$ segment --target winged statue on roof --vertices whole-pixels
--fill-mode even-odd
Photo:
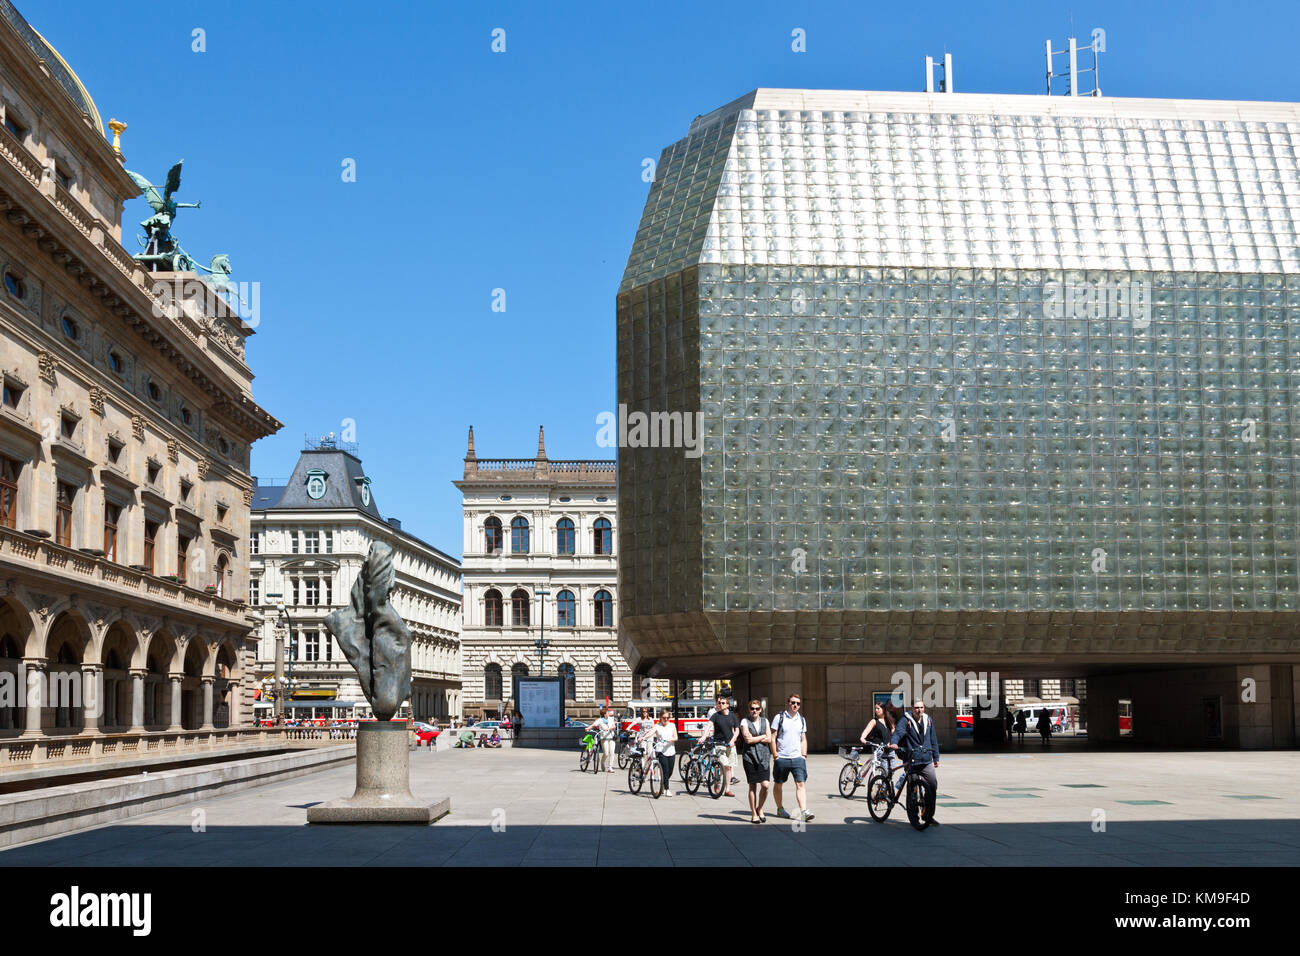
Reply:
[[[139,239],[144,251],[133,257],[152,271],[195,271],[195,263],[184,251],[170,232],[179,208],[200,208],[202,202],[178,203],[172,197],[179,191],[183,160],[179,160],[168,173],[160,195],[159,188],[137,173],[127,170],[128,174],[141,190],[154,213],[140,224],[147,234]]]

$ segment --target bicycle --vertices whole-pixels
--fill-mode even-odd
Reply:
[[[579,758],[580,771],[585,773],[590,765],[594,773],[599,771],[599,758],[596,737],[588,731],[580,741],[582,748]]]
[[[687,782],[689,767],[694,761],[701,758],[712,746],[712,737],[703,737],[698,740],[688,749],[682,751],[678,766],[679,774],[683,783]]]
[[[616,753],[618,768],[622,770],[627,768],[629,761],[629,752],[631,748],[630,740],[632,736],[626,731],[620,731],[617,739],[616,748]]]
[[[725,792],[727,784],[720,757],[728,748],[710,740],[707,748],[702,755],[692,759],[688,766],[685,784],[687,791],[693,795],[698,791],[702,783],[706,786],[707,791],[713,799],[719,799]]]
[[[865,771],[869,812],[875,822],[885,822],[902,793],[906,780],[905,776],[896,784],[894,778],[894,768],[890,767],[888,747],[882,744],[871,744],[873,752],[872,758]]]
[[[651,796],[657,799],[664,791],[664,780],[662,768],[653,750],[643,750],[637,741],[628,750],[629,765],[628,770],[628,789],[635,794],[639,794],[647,778],[649,779]]]
[[[888,817],[894,805],[905,796],[905,809],[912,826],[919,831],[929,827],[932,818],[929,811],[930,799],[930,783],[919,773],[926,764],[916,765],[909,759],[904,766],[904,776],[896,789],[891,772],[874,772],[868,781],[868,809],[874,821],[883,823]],[[879,760],[883,768],[883,747],[879,747],[873,761]]]

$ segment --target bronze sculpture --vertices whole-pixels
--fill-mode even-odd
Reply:
[[[363,690],[377,719],[383,721],[391,720],[409,694],[411,679],[411,635],[403,620],[389,602],[389,595],[395,579],[392,548],[377,540],[372,545],[351,590],[349,606],[332,613],[325,620],[326,627],[338,641],[348,660],[356,670]]]

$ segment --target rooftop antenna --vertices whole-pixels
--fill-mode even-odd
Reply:
[[[1046,41],[1046,95],[1053,95],[1053,80],[1065,78],[1067,82],[1065,94],[1070,96],[1087,95],[1098,97],[1102,95],[1099,74],[1099,56],[1105,49],[1105,31],[1098,28],[1092,31],[1091,43],[1082,49],[1091,52],[1090,64],[1083,68],[1079,68],[1078,55],[1080,48],[1075,37],[1071,36],[1065,49],[1053,50],[1051,39]],[[1081,90],[1079,83],[1080,74],[1093,73],[1091,90]],[[1057,72],[1054,58],[1068,56],[1067,68],[1062,72]]]
[[[925,56],[926,93],[945,92],[954,92],[952,57],[951,53],[943,53],[942,64],[936,63],[936,58],[929,56]],[[936,68],[942,68],[942,79],[940,79],[936,91],[935,76]]]

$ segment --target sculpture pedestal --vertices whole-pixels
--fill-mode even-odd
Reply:
[[[450,812],[450,801],[447,797],[432,803],[419,801],[412,795],[409,785],[409,732],[406,722],[374,721],[361,724],[357,734],[356,790],[352,797],[330,801],[307,809],[307,823],[416,823],[428,825]]]

